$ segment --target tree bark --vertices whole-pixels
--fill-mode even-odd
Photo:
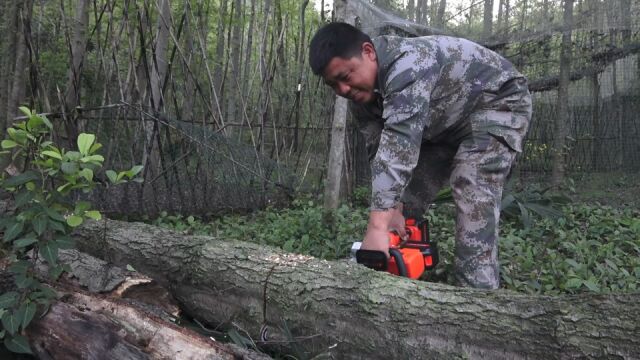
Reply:
[[[21,7],[18,8],[17,13],[18,18],[17,21],[15,37],[15,55],[9,55],[10,59],[14,59],[15,63],[13,67],[13,76],[11,80],[12,83],[8,98],[7,113],[7,127],[11,124],[13,119],[18,113],[18,108],[25,97],[26,87],[27,53],[28,53],[26,38],[25,27],[30,26],[33,4],[32,0],[24,0]]]
[[[219,343],[194,331],[175,324],[178,311],[167,297],[166,291],[156,285],[149,279],[107,264],[103,261],[72,250],[60,251],[60,260],[72,267],[71,276],[64,276],[54,286],[60,298],[47,311],[35,319],[25,331],[35,356],[41,359],[178,359],[265,360],[270,358],[265,355],[228,344]],[[0,291],[16,290],[8,272],[0,270]],[[46,265],[40,264],[39,271],[43,277],[48,277]],[[92,293],[85,292],[81,287],[88,287]]]
[[[258,344],[300,349],[308,356],[323,354],[342,359],[418,359],[470,358],[475,359],[552,359],[620,357],[635,358],[640,357],[640,294],[559,296],[555,297],[517,294],[507,291],[483,291],[409,280],[374,271],[348,261],[328,262],[306,256],[289,254],[265,246],[202,236],[190,236],[144,224],[105,220],[84,224],[74,235],[81,250],[120,265],[131,264],[139,271],[157,281],[171,292],[187,313],[212,325],[232,323],[248,332]]]
[[[493,13],[493,0],[484,0],[483,24],[483,39],[488,39],[492,35]]]
[[[74,145],[77,137],[79,133],[84,131],[84,127],[82,123],[78,121],[76,107],[80,105],[81,82],[81,76],[83,64],[86,52],[87,36],[87,30],[89,23],[89,0],[79,0],[76,5],[76,13],[72,28],[73,32],[69,46],[71,64],[68,72],[66,92],[64,101],[65,125],[66,134],[70,145]]]

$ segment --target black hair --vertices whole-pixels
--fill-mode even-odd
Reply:
[[[309,54],[309,62],[312,70],[315,75],[321,75],[329,62],[335,57],[347,59],[360,54],[362,44],[366,42],[371,42],[371,38],[360,30],[350,24],[339,22],[334,22],[324,26],[317,31],[311,40]]]

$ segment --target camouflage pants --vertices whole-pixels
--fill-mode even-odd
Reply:
[[[517,152],[501,139],[484,130],[474,129],[471,134],[463,138],[459,144],[439,144],[423,142],[418,163],[411,180],[403,196],[403,201],[408,212],[424,212],[439,190],[448,183],[451,187],[456,207],[456,218],[454,274],[458,285],[486,289],[495,289],[499,287],[498,238],[498,228],[503,187],[509,174]],[[471,123],[483,123],[489,117],[497,115],[495,110],[480,110],[471,115]],[[525,116],[527,123],[530,118],[530,100],[527,96],[524,113],[518,114],[508,112],[509,116]]]

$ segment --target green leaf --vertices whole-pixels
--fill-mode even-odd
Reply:
[[[66,231],[66,229],[63,223],[53,220],[52,219],[49,223],[49,225],[54,231],[62,233]],[[66,223],[66,221],[67,220],[63,219],[63,222]]]
[[[26,275],[26,274],[28,270],[32,265],[29,261],[24,260],[20,260],[15,262],[9,266],[9,270],[11,273],[18,274]]]
[[[20,307],[18,311],[21,315],[22,321],[21,325],[22,329],[25,329],[29,324],[32,320],[35,314],[37,308],[35,303],[30,301],[26,303],[23,303]]]
[[[594,282],[590,280],[586,280],[582,282],[588,289],[594,292],[600,292],[600,287]]]
[[[576,278],[569,278],[565,283],[565,288],[570,289],[577,289],[581,286],[583,282],[582,279]]]
[[[96,210],[91,210],[93,211],[87,211],[84,215],[89,218],[96,220],[101,220],[102,217],[100,212]]]
[[[31,130],[35,129],[41,125],[45,124],[44,123],[41,117],[35,114],[32,114],[29,118],[27,122],[27,129]]]
[[[1,321],[4,328],[9,334],[13,335],[18,331],[22,318],[20,317],[18,312],[14,313],[10,311],[5,313],[2,317]]]
[[[127,270],[132,272],[136,272],[135,268],[134,268],[129,264],[127,264],[126,267]]]
[[[93,172],[91,169],[85,168],[79,172],[79,175],[83,177],[89,182],[91,182],[93,179]]]
[[[31,181],[39,180],[40,178],[38,173],[30,170],[18,175],[12,177],[4,181],[4,187],[14,187],[22,185]]]
[[[63,159],[61,154],[58,152],[50,150],[44,150],[46,151],[42,151],[42,154],[56,159],[61,160]]]
[[[30,117],[32,114],[31,110],[27,107],[25,106],[21,106],[20,105],[19,110],[28,117]]]
[[[59,222],[64,222],[66,221],[64,217],[63,217],[61,213],[54,209],[49,207],[45,208],[45,211],[50,218]]]
[[[78,136],[77,143],[79,152],[83,155],[88,155],[91,148],[95,140],[95,135],[91,134],[83,133]]]
[[[50,264],[55,266],[57,262],[58,253],[58,249],[57,245],[54,241],[50,241],[48,242],[42,246],[40,246],[39,252],[46,261]]]
[[[49,272],[50,278],[55,280],[59,278],[61,274],[65,271],[65,268],[61,265],[55,265],[57,266],[52,266],[49,268]]]
[[[45,115],[40,115],[40,117],[44,124],[51,130],[53,129],[53,125],[52,124],[49,120]]]
[[[86,201],[80,201],[76,203],[76,204],[74,212],[77,214],[79,214],[83,213],[88,210],[91,206],[91,203],[90,203]]]
[[[35,234],[41,235],[46,231],[48,222],[49,222],[47,214],[41,213],[33,219],[32,224],[33,230],[37,233]]]
[[[117,181],[117,174],[115,171],[111,170],[107,170],[105,173],[107,177],[110,181],[111,183],[115,184]]]
[[[56,238],[55,241],[59,249],[70,249],[75,247],[75,242],[70,236],[66,235],[63,235]]]
[[[135,165],[137,166],[133,166],[128,172],[127,170],[127,175],[128,175],[130,179],[134,177],[140,173],[143,170],[144,166],[140,165]]]
[[[18,293],[14,291],[10,291],[0,295],[0,309],[6,309],[12,307],[17,302],[18,298]]]
[[[32,351],[30,347],[26,337],[21,335],[17,334],[13,336],[5,338],[4,343],[5,347],[12,352],[17,353],[32,354]]]
[[[5,139],[0,143],[3,149],[10,149],[15,147],[18,145],[15,141],[7,139]]]
[[[98,150],[103,146],[99,143],[94,143],[96,144],[93,144],[89,152],[91,154],[95,153]]]
[[[77,172],[78,172],[79,168],[78,164],[74,162],[63,162],[61,165],[61,170],[66,174],[73,174]]]
[[[72,215],[67,218],[67,224],[72,227],[76,227],[82,224],[83,222],[83,218],[79,216],[73,215]]]
[[[19,193],[15,198],[15,206],[19,208],[30,202],[34,197],[34,193],[30,191],[26,191]]]
[[[90,162],[100,162],[100,163],[104,161],[104,157],[101,155],[88,155],[90,156],[86,156],[80,159],[83,163]]]
[[[8,227],[4,234],[4,241],[7,242],[11,241],[16,238],[20,235],[24,227],[24,223],[22,221],[18,221]]]
[[[19,289],[24,289],[30,287],[33,283],[34,285],[34,279],[31,277],[27,275],[21,274],[17,274],[14,279],[14,281],[16,285]]]
[[[22,238],[15,241],[14,242],[14,247],[18,249],[26,247],[30,245],[38,242],[38,239],[32,236],[27,236]]]

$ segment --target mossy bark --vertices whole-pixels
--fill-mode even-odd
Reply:
[[[266,246],[211,237],[187,235],[148,225],[107,220],[85,224],[75,234],[80,250],[120,265],[129,264],[167,287],[189,314],[214,326],[230,324],[242,329],[256,342],[283,347],[306,356],[324,354],[343,359],[435,359],[456,358],[495,359],[640,358],[640,295],[588,295],[555,297],[523,295],[507,291],[484,291],[409,280],[370,270],[347,261],[329,262],[305,256],[289,254]]]

